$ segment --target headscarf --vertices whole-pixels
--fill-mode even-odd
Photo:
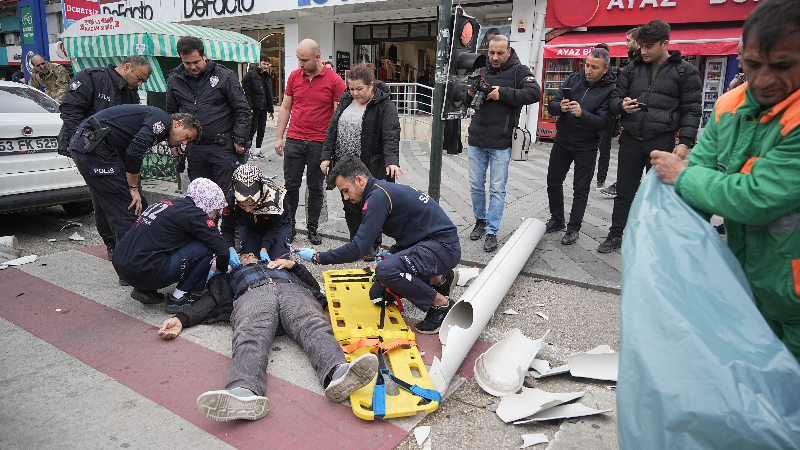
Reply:
[[[262,173],[258,167],[248,164],[244,164],[237,167],[233,174],[233,182],[234,194],[236,202],[251,201],[257,205],[251,214],[270,214],[279,215],[283,214],[283,203],[286,192],[284,188],[278,185],[271,179],[264,177]]]
[[[185,196],[191,197],[196,206],[203,210],[207,214],[226,207],[225,196],[221,188],[214,182],[206,178],[197,178],[191,182],[187,189]]]

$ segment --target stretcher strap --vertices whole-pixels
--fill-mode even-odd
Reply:
[[[354,352],[362,348],[367,347],[375,347],[381,344],[380,340],[376,338],[361,338],[360,340],[354,343],[347,345],[342,346],[344,353],[349,354]]]
[[[441,403],[441,396],[439,392],[435,390],[425,389],[416,385],[412,385],[391,375],[390,369],[380,369],[376,381],[373,393],[372,406],[373,413],[377,417],[383,417],[386,413],[385,401],[386,391],[385,377],[389,377],[401,388],[423,399],[427,403],[434,401]]]

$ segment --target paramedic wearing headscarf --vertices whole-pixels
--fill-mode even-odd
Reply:
[[[228,248],[214,221],[218,213],[225,205],[225,196],[217,184],[207,178],[197,178],[190,184],[184,197],[168,200],[153,204],[143,211],[133,226],[117,244],[112,261],[117,273],[134,287],[131,297],[145,304],[155,304],[167,301],[166,310],[171,313],[179,312],[196,299],[190,292],[202,291],[208,278],[212,258],[216,255],[216,267],[223,272],[227,272],[229,255]],[[156,291],[177,282],[177,287],[173,293],[165,295]]]
[[[222,211],[221,231],[229,250],[231,268],[240,266],[239,255],[236,251],[234,238],[235,228],[238,224],[242,254],[252,253],[259,256],[261,260],[275,260],[291,251],[288,244],[293,229],[288,205],[285,199],[286,190],[270,179],[263,176],[262,172],[255,166],[247,164],[238,166],[233,175],[233,189],[226,194],[226,206]]]

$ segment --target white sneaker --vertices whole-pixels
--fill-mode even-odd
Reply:
[[[233,393],[227,390],[220,390],[216,391],[210,391],[200,395],[197,400],[197,405],[198,409],[203,415],[216,421],[226,421],[239,419],[252,420],[257,420],[266,416],[269,410],[270,404],[268,398],[253,394],[241,396]]]
[[[376,355],[372,353],[367,353],[349,363],[349,367],[344,375],[332,381],[325,390],[326,397],[331,401],[339,403],[348,399],[352,393],[368,384],[374,379],[378,369],[378,360]]]
[[[251,148],[250,152],[250,156],[253,158],[259,158],[263,156],[262,149],[262,148],[258,147],[260,148]]]

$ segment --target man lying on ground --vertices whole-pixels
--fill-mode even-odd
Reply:
[[[209,292],[219,294],[220,279],[227,277],[233,305],[231,316],[233,356],[225,389],[206,392],[197,399],[198,410],[206,416],[217,421],[240,419],[255,420],[263,418],[269,410],[269,399],[264,396],[266,388],[266,372],[271,344],[280,327],[291,338],[301,346],[308,355],[329,400],[339,403],[349,398],[350,394],[371,382],[377,372],[378,360],[374,354],[366,354],[348,364],[330,324],[323,314],[319,298],[325,303],[318,282],[304,266],[291,260],[259,261],[252,253],[241,255],[242,266],[229,273],[215,276],[209,281]],[[158,333],[162,339],[174,339],[182,329],[199,323],[219,312],[227,304],[209,293],[181,312],[164,322]]]

